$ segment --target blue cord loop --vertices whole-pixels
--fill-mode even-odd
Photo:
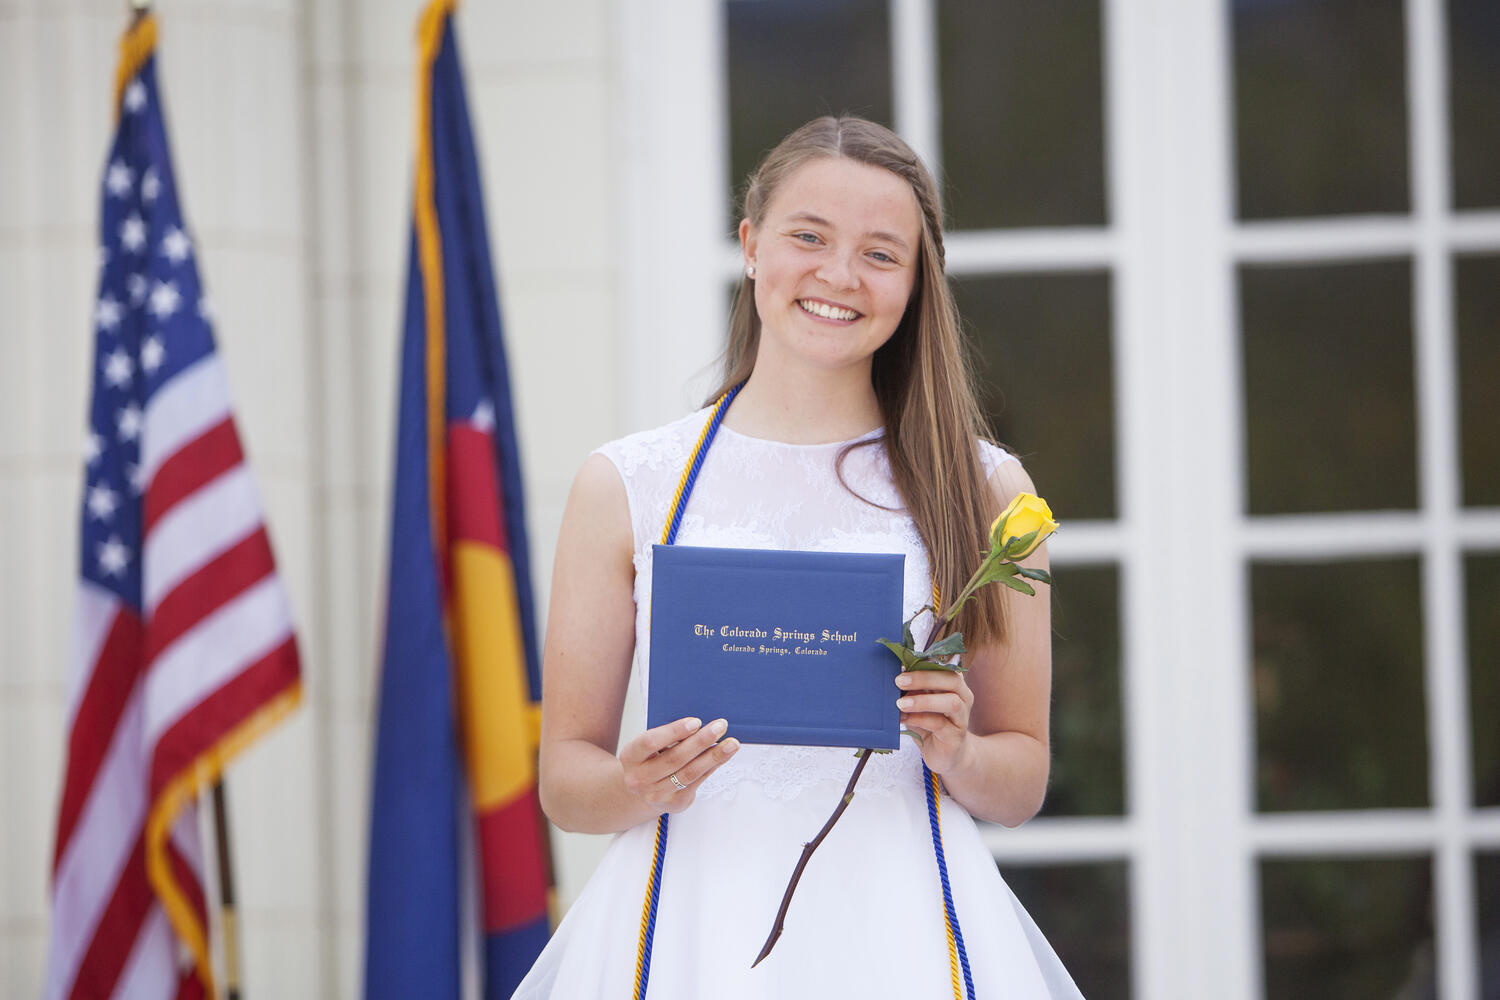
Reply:
[[[971,971],[951,889],[942,841],[937,809],[938,788],[932,773],[924,761],[923,766],[924,782],[927,788],[927,809],[934,851],[939,872],[946,916],[953,933],[962,971],[967,1000],[976,1000]]]

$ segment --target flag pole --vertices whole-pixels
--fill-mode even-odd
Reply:
[[[224,960],[224,987],[226,1000],[240,1000],[239,976],[239,945],[237,929],[236,901],[233,883],[225,794],[222,780],[215,780],[212,790],[220,905],[221,928]]]

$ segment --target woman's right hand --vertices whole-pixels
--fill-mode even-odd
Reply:
[[[643,732],[624,746],[618,753],[623,769],[625,787],[629,792],[648,803],[658,812],[677,813],[691,805],[701,782],[735,754],[741,744],[735,739],[720,740],[728,729],[727,720],[718,719],[704,727],[698,719],[684,718]]]

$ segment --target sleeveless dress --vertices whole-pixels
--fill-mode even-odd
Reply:
[[[752,971],[803,845],[816,834],[839,799],[856,760],[851,749],[746,745],[701,785],[693,805],[671,818],[646,995],[653,1000],[763,1000],[819,997],[921,1000],[953,996],[941,890],[930,834],[919,748],[905,736],[898,752],[873,756],[846,811],[805,869],[774,952]],[[843,482],[884,509],[862,501],[841,483],[834,461],[848,442],[801,446],[752,438],[723,427],[707,454],[679,529],[677,545],[905,553],[905,616],[929,601],[931,586],[927,555],[892,483],[879,430],[861,438],[842,464]],[[515,994],[515,1000],[617,1000],[633,996],[644,893],[650,873],[656,823],[649,822],[616,835],[597,868]],[[1077,998],[1081,995],[1043,936],[1007,887],[968,812],[944,794],[941,801],[942,832],[952,891],[978,1000]],[[636,624],[635,673],[644,689],[649,683],[651,559],[683,468],[709,414],[707,410],[600,447],[624,480],[634,535]],[[981,451],[988,473],[1013,457],[985,443]]]

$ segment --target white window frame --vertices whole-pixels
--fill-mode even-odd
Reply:
[[[1444,997],[1478,1000],[1473,850],[1500,848],[1500,809],[1471,809],[1462,556],[1500,548],[1500,510],[1460,508],[1451,260],[1455,252],[1500,250],[1500,211],[1452,213],[1448,207],[1446,54],[1443,0],[1405,0],[1412,210],[1404,215],[1245,223],[1235,219],[1231,25],[1229,0],[1102,0],[1106,171],[1111,218],[1107,226],[953,233],[947,242],[950,271],[956,275],[1095,269],[1112,273],[1117,518],[1068,524],[1050,546],[1057,564],[1115,562],[1120,566],[1126,816],[1037,819],[1017,830],[987,829],[987,841],[1001,863],[1128,861],[1134,997],[1257,1000],[1263,992],[1257,877],[1260,858],[1424,853],[1434,857],[1438,973]],[[1417,511],[1247,517],[1236,271],[1245,262],[1331,261],[1394,255],[1412,258],[1420,503]],[[1323,560],[1381,554],[1421,557],[1431,808],[1261,815],[1255,812],[1248,578],[1251,560]],[[741,259],[723,218],[727,149],[723,6],[674,0],[616,0],[620,107],[624,425],[632,430],[664,423],[699,403],[713,381],[726,318],[724,290],[738,275]],[[941,169],[934,0],[891,0],[894,124],[934,169]]]

